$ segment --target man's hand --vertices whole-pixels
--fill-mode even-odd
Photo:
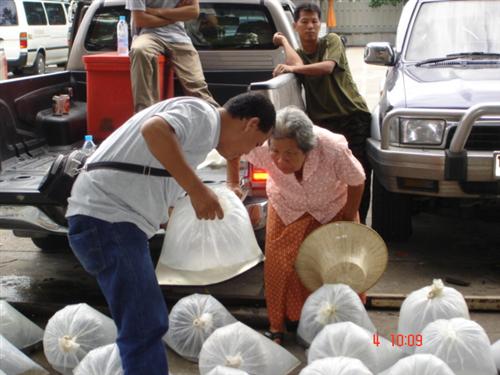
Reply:
[[[283,46],[287,41],[287,39],[282,32],[276,32],[273,36],[273,43],[277,46]]]
[[[196,215],[198,219],[206,219],[213,220],[217,218],[222,219],[224,215],[222,208],[220,205],[217,195],[209,188],[203,185],[203,188],[194,192],[190,194],[191,203],[195,211]]]
[[[274,70],[273,71],[273,77],[286,73],[294,73],[294,69],[295,67],[291,65],[282,64],[278,64]]]

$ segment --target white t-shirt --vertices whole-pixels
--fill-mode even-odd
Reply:
[[[190,38],[186,33],[183,22],[179,21],[172,24],[154,28],[146,28],[148,27],[141,28],[139,34],[153,33],[161,37],[165,41],[173,43],[192,43]],[[179,0],[126,0],[126,9],[131,10],[138,10],[143,11],[147,8],[175,8]]]
[[[151,238],[162,224],[168,220],[168,208],[185,192],[173,178],[150,176],[127,172],[107,169],[100,169],[81,173],[73,186],[66,217],[80,214],[90,216],[110,222],[133,222]],[[190,97],[177,97],[156,104],[136,114],[107,138],[89,158],[87,162],[106,161],[118,161],[160,168],[164,168],[150,151],[141,133],[141,125],[148,119],[154,116],[162,117],[174,129],[186,160],[193,169],[204,160],[209,152],[218,145],[220,134],[220,115],[216,108],[201,99]]]

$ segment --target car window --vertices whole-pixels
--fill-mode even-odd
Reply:
[[[85,41],[85,49],[89,51],[113,51],[117,49],[116,34],[116,26],[120,15],[126,16],[127,22],[130,26],[130,19],[129,12],[122,7],[116,6],[118,7],[108,7],[97,10],[95,15],[92,19]],[[129,40],[131,36],[129,32]]]
[[[407,60],[420,60],[443,57],[449,54],[468,52],[500,53],[500,2],[484,0],[464,0],[460,1],[432,2],[422,4],[415,19],[406,50],[405,56]]]
[[[66,23],[66,18],[64,9],[62,4],[48,3],[44,3],[44,4],[47,14],[50,26],[51,25],[65,25]]]
[[[28,25],[46,25],[47,21],[43,7],[40,2],[23,2],[24,7]]]
[[[0,2],[0,26],[6,26],[17,25],[18,23],[17,16],[17,12],[14,0],[3,0],[1,1]]]
[[[186,31],[192,40],[194,45],[198,49],[209,49],[213,50],[222,49],[272,49],[276,48],[272,42],[273,34],[277,31],[274,23],[268,11],[264,6],[256,5],[212,4],[200,4],[200,14],[197,20],[185,22]]]

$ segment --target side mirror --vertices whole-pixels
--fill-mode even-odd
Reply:
[[[364,59],[365,63],[375,65],[391,66],[395,65],[395,53],[392,47],[389,43],[385,42],[371,42],[366,45],[364,52]]]

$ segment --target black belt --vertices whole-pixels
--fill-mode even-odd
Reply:
[[[83,169],[89,171],[99,169],[110,169],[124,171],[138,174],[162,177],[171,177],[171,174],[167,170],[153,167],[134,164],[129,163],[108,161],[104,161],[102,162],[97,162],[86,164]]]

